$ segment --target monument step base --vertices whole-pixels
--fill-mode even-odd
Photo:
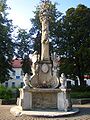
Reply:
[[[79,109],[77,108],[71,108],[73,109],[67,112],[61,111],[60,111],[56,109],[52,110],[30,110],[24,111],[26,110],[20,110],[22,109],[18,106],[14,106],[16,107],[12,107],[10,110],[10,111],[14,116],[18,116],[18,117],[22,115],[29,115],[35,117],[56,117],[69,116],[75,114],[79,112]]]

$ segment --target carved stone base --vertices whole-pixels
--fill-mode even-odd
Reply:
[[[20,93],[22,94],[20,99],[19,100],[19,106],[21,106],[22,110],[45,110],[49,109],[47,110],[51,109],[49,110],[56,109],[62,111],[67,111],[71,109],[72,108],[70,98],[68,95],[69,90],[68,92],[68,90],[64,91],[62,91],[59,89],[41,89],[37,88],[35,89],[31,89],[28,91],[26,91],[22,89],[19,91],[21,91]]]
[[[56,88],[59,84],[59,80],[57,76],[53,76],[52,70],[52,66],[51,61],[47,60],[45,61],[40,61],[37,63],[38,69],[36,73],[34,73],[36,74],[31,77],[31,83],[33,87],[40,88]]]

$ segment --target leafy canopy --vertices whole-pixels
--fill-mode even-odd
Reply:
[[[12,39],[11,34],[13,30],[13,29],[12,25],[11,20],[8,20],[6,10],[8,9],[6,4],[6,0],[1,0],[0,3],[0,81],[1,83],[9,79],[10,78],[9,74],[9,70],[12,70],[11,63],[11,59],[12,61],[14,51]]]

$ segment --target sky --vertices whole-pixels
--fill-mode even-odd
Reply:
[[[9,8],[10,7],[12,9],[8,10],[9,16],[8,14],[8,18],[13,20],[13,25],[18,25],[20,28],[25,29],[29,29],[31,28],[31,24],[30,19],[34,17],[34,15],[33,11],[35,11],[36,6],[40,4],[40,0],[7,0],[7,4]],[[83,4],[90,8],[90,0],[51,0],[53,4],[54,2],[55,4],[55,2],[59,4],[56,6],[59,11],[63,13],[65,13],[66,10],[67,12],[67,9],[72,7],[76,8],[78,4]]]

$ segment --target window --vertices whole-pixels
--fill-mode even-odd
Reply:
[[[20,76],[16,76],[16,79],[19,80],[20,78]]]
[[[5,87],[8,87],[8,82],[5,82]]]
[[[12,82],[12,87],[15,87],[15,82]]]

